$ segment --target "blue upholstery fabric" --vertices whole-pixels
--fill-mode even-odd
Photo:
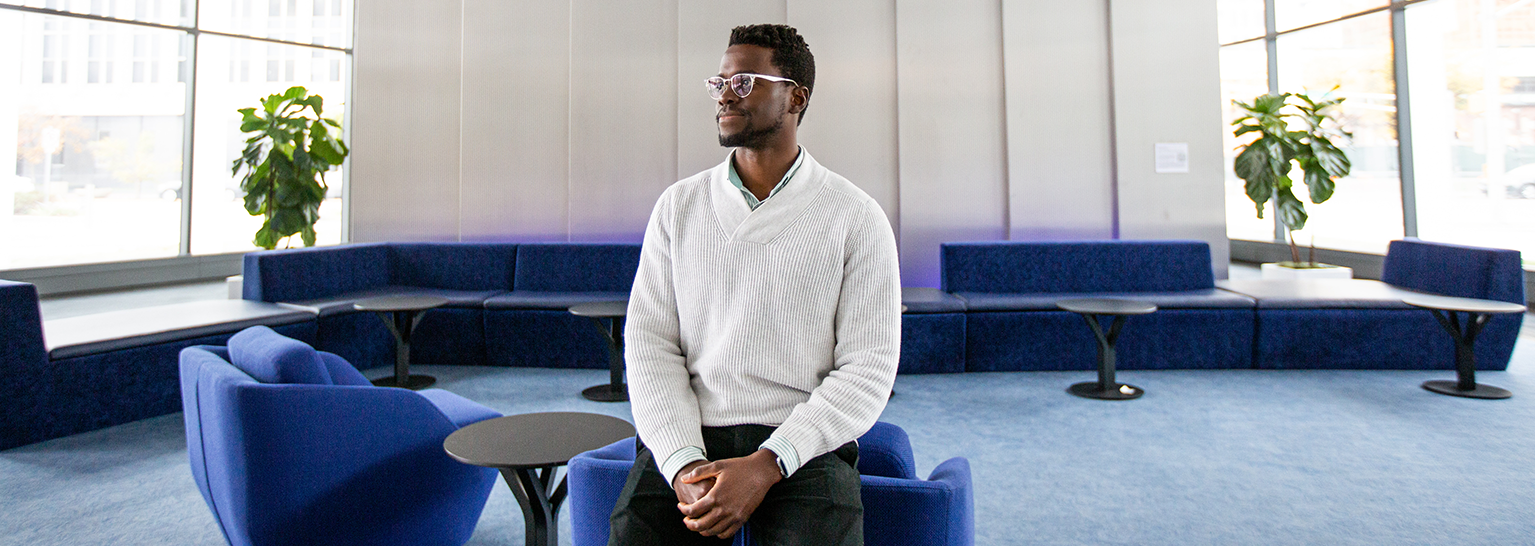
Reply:
[[[1408,239],[1391,242],[1383,267],[1381,281],[1409,289],[1450,296],[1484,299],[1522,304],[1526,303],[1524,276],[1520,251],[1484,248]],[[1506,370],[1525,315],[1516,313],[1493,316],[1476,339],[1477,369]]]
[[[309,345],[283,336],[264,326],[255,326],[235,334],[229,339],[228,348],[231,363],[245,373],[261,383],[272,384],[304,384],[333,385],[328,370],[319,353]]]
[[[425,389],[417,392],[426,398],[458,428],[482,421],[503,416],[498,412],[451,392],[439,389]]]
[[[1455,348],[1449,336],[1427,310],[1351,309],[1260,309],[1258,334],[1256,341],[1257,367],[1268,369],[1377,369],[1454,370]],[[1477,370],[1504,370],[1507,366],[1511,347],[1501,346],[1479,336],[1475,349]]]
[[[464,291],[511,290],[513,286],[513,274],[518,244],[512,243],[394,243],[389,246],[389,284]]]
[[[514,290],[581,292],[599,291],[628,293],[632,288],[639,261],[640,244],[539,243],[518,245]]]
[[[333,384],[338,385],[368,386],[372,383],[357,370],[354,366],[338,355],[327,352],[318,352]]]
[[[469,539],[496,477],[495,470],[460,464],[443,453],[442,440],[459,426],[423,394],[400,389],[359,386],[260,383],[227,362],[228,352],[212,347],[193,347],[182,352],[180,376],[189,461],[195,482],[229,543],[235,546],[278,544],[462,544]],[[455,401],[450,411],[461,412],[463,403]],[[480,416],[494,416],[496,412],[480,409]]]
[[[904,431],[889,423],[879,423],[859,439],[865,544],[872,546],[969,546],[974,544],[974,509],[973,488],[968,460],[957,457],[941,463],[926,480],[916,480],[909,441]],[[610,527],[609,517],[623,488],[636,453],[635,438],[629,438],[599,449],[581,454],[570,460],[567,473],[573,545],[578,546],[601,546],[607,544]],[[740,545],[753,543],[748,537],[740,536],[734,543]],[[883,474],[897,474],[910,477],[894,477],[872,474],[870,470]]]
[[[0,376],[6,379],[0,383],[0,397],[5,400],[6,408],[0,415],[0,450],[42,440],[35,427],[35,420],[51,413],[45,406],[51,399],[51,376],[43,372],[49,368],[49,359],[45,347],[36,286],[31,284],[0,280],[0,332],[4,332],[4,343],[0,343]]]
[[[563,310],[502,310],[488,311],[485,318],[487,365],[527,367],[608,369],[609,365],[608,341],[596,322],[589,318],[575,316]]]
[[[0,449],[13,447],[172,413],[179,410],[177,368],[178,355],[183,348],[196,345],[225,344],[232,334],[221,334],[211,336],[55,360],[11,380],[28,379],[44,386],[35,396],[33,405],[10,405],[0,416],[17,436],[6,435],[0,442]],[[278,332],[297,339],[314,339],[315,322],[307,321],[273,328]]]
[[[952,294],[928,287],[902,287],[902,305],[906,307],[905,313],[915,314],[930,313],[963,313],[966,309],[964,300]]]
[[[1133,300],[1154,304],[1160,309],[1253,309],[1255,301],[1247,296],[1211,288],[1207,289],[1173,292],[1106,292],[1084,293],[1031,293],[1025,294],[1009,293],[962,292],[957,295],[963,298],[970,311],[1020,311],[1035,310],[1048,311],[1057,310],[1057,302],[1068,299],[1081,298],[1101,298]]]
[[[1202,241],[1114,241],[1051,242],[1001,242],[945,243],[941,246],[941,288],[948,292],[1071,293],[1094,292],[1169,292],[1214,288],[1214,281],[1208,244]]]
[[[1149,369],[1244,369],[1253,367],[1252,354],[1255,328],[1254,315],[1250,310],[1228,310],[1168,309],[1145,315],[1128,317],[1116,345],[1118,368],[1124,370]],[[966,370],[970,372],[1096,370],[1097,341],[1080,315],[1063,311],[1026,311],[1022,312],[971,312],[966,317]]]
[[[309,300],[384,286],[389,283],[389,250],[386,244],[373,243],[257,252],[245,254],[243,264],[242,299],[273,302],[285,302]]]
[[[902,315],[900,358],[898,368],[898,374],[958,373],[965,372],[965,343],[966,313],[939,313],[917,314],[908,312]]]

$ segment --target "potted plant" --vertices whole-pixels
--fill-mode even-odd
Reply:
[[[1304,93],[1266,94],[1255,98],[1251,104],[1233,100],[1234,104],[1246,113],[1232,122],[1235,137],[1257,132],[1257,139],[1237,147],[1240,151],[1234,162],[1235,173],[1245,181],[1245,193],[1255,204],[1258,219],[1263,218],[1265,205],[1273,198],[1278,219],[1285,228],[1292,260],[1263,266],[1265,277],[1298,277],[1304,270],[1307,277],[1351,277],[1351,269],[1314,262],[1314,245],[1309,260],[1302,261],[1293,233],[1304,228],[1308,217],[1305,207],[1292,191],[1295,180],[1291,175],[1297,173],[1307,188],[1309,200],[1316,205],[1327,201],[1334,193],[1336,179],[1347,176],[1351,169],[1351,161],[1334,140],[1345,142],[1352,134],[1340,129],[1333,115],[1345,98],[1330,98],[1330,92],[1318,100]]]
[[[237,177],[244,173],[240,183],[246,211],[253,216],[264,216],[264,222],[255,234],[254,243],[264,249],[273,249],[284,238],[300,235],[305,246],[313,246],[317,237],[313,227],[319,218],[319,209],[328,189],[324,179],[325,172],[340,165],[350,152],[340,137],[342,127],[338,121],[323,118],[323,98],[318,95],[309,95],[305,87],[295,86],[280,94],[273,94],[262,100],[260,108],[244,108],[237,110],[242,116],[241,133],[256,133],[247,139],[242,156],[233,162],[232,172]]]

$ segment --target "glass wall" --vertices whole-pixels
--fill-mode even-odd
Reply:
[[[262,97],[300,84],[327,98],[325,117],[343,119],[349,79],[351,0],[204,0],[200,5],[194,0],[0,0],[0,150],[15,149],[15,154],[0,152],[0,270],[249,251],[261,218],[245,214],[230,166],[244,144],[235,109],[256,105]],[[341,242],[341,171],[326,174],[332,197],[322,206],[318,232],[321,245]]]
[[[1298,242],[1325,248],[1381,253],[1389,241],[1404,236],[1471,245],[1518,249],[1526,256],[1526,267],[1535,268],[1535,5],[1523,0],[1302,0],[1220,0],[1224,99],[1254,96],[1256,64],[1269,87],[1284,92],[1325,92],[1337,85],[1337,94],[1346,98],[1339,121],[1355,138],[1346,150],[1354,166],[1351,175],[1338,182],[1334,198],[1320,205],[1307,203],[1310,220],[1306,229],[1296,233]],[[1228,234],[1235,239],[1277,241],[1271,230],[1267,234],[1237,213],[1243,207],[1251,217],[1252,204],[1241,191],[1241,180],[1228,172]],[[1266,31],[1252,37],[1254,3],[1264,3]],[[1227,139],[1232,146],[1250,139]],[[1236,116],[1227,105],[1228,122]]]

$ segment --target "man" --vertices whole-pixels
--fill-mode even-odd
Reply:
[[[888,399],[897,366],[900,337],[900,285],[895,240],[883,211],[867,194],[817,163],[798,143],[796,133],[814,86],[814,61],[807,45],[793,28],[778,24],[734,28],[717,77],[708,78],[707,89],[716,101],[720,145],[734,148],[723,164],[674,184],[658,200],[648,226],[627,316],[626,349],[633,414],[641,442],[633,469],[613,514],[610,545],[727,544],[749,519],[754,540],[767,545],[862,545],[862,517],[855,439],[871,427]]]

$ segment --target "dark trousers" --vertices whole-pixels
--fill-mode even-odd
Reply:
[[[748,527],[754,543],[766,546],[862,546],[862,509],[859,477],[857,469],[858,445],[851,441],[836,450],[810,460],[789,477],[771,487],[749,521]],[[676,494],[660,472],[655,457],[642,442],[637,442],[636,460],[611,517],[610,546],[729,545],[733,539],[705,537],[685,527]],[[706,451],[713,461],[753,454],[774,431],[774,427],[759,425],[741,425],[729,427],[704,427],[702,431]]]

